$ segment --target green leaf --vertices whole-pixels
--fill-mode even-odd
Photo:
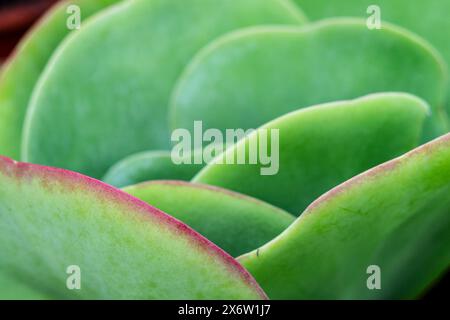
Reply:
[[[191,156],[188,156],[192,164],[175,164],[171,157],[171,153],[167,151],[149,151],[130,156],[122,160],[112,167],[106,174],[102,180],[109,184],[119,188],[136,184],[142,182],[153,180],[181,180],[188,181],[192,179],[204,165],[200,164],[193,164]]]
[[[223,189],[209,186],[178,181],[155,181],[125,188],[124,191],[171,215],[185,223],[233,256],[237,256],[257,248],[272,239],[286,229],[294,220],[293,216],[282,210],[250,197]]]
[[[49,296],[39,291],[16,279],[11,275],[7,275],[1,272],[0,273],[0,300],[44,300],[49,299]]]
[[[172,127],[192,129],[194,120],[202,120],[205,128],[217,128],[223,130],[227,128],[255,128],[285,113],[311,105],[345,99],[352,99],[367,94],[386,91],[395,91],[412,93],[426,100],[432,108],[433,115],[427,122],[424,134],[424,141],[448,131],[447,120],[443,110],[446,92],[447,70],[443,61],[434,49],[422,39],[400,28],[385,24],[382,30],[369,30],[364,20],[356,19],[330,19],[302,27],[258,27],[236,32],[217,40],[199,53],[182,75],[172,96],[171,115]]]
[[[101,10],[120,1],[118,0],[76,0],[68,2],[62,1],[50,10],[28,34],[22,40],[13,54],[8,60],[0,74],[0,154],[19,159],[23,124],[28,104],[35,84],[53,52],[60,43],[71,31],[67,26],[67,20],[70,15],[66,10],[70,4],[76,4],[80,9],[82,21]]]
[[[408,94],[396,93],[373,94],[359,99],[332,103],[298,110],[270,122],[251,134],[217,158],[194,177],[193,181],[222,187],[253,196],[298,215],[316,198],[338,184],[376,165],[400,155],[418,145],[424,121],[429,109],[422,100]],[[247,160],[250,155],[250,145],[260,144],[262,132],[268,132],[266,136],[270,137],[275,129],[279,129],[279,141],[278,152],[269,149],[272,160],[270,164],[262,162],[260,157],[256,164],[235,164],[227,164],[227,157],[238,154],[245,149]],[[263,175],[262,168],[272,167],[273,175]]]
[[[188,6],[185,0],[136,0],[119,7],[106,10],[84,25],[80,31],[72,35],[57,51],[36,88],[25,125],[22,158],[29,162],[45,164],[70,169],[96,177],[102,177],[108,168],[128,155],[147,150],[167,149],[171,145],[167,120],[167,112],[169,96],[176,79],[194,54],[203,46],[216,37],[237,28],[265,23],[282,24],[302,24],[304,16],[285,0],[242,0],[238,1],[220,0],[190,0]]]
[[[439,50],[447,62],[447,67],[450,63],[450,43],[447,30],[450,30],[450,20],[447,15],[450,11],[450,1],[434,0],[414,0],[414,4],[409,0],[352,0],[340,1],[318,0],[294,0],[305,12],[310,19],[320,19],[328,17],[345,16],[370,17],[374,14],[370,9],[368,14],[367,12],[370,5],[377,5],[380,10],[382,25],[385,21],[395,23],[412,31],[423,37]],[[447,101],[447,113],[450,113],[450,101]]]
[[[122,299],[258,299],[266,297],[254,280],[234,259],[203,237],[185,225],[162,212],[127,194],[91,178],[65,170],[15,162],[0,156],[0,267],[6,273],[13,273],[24,280],[31,281],[44,290],[54,292],[55,298]],[[67,290],[66,282],[70,276],[66,273],[69,266],[79,266],[81,290]]]
[[[450,133],[405,155],[366,172],[346,182],[325,194],[309,206],[296,222],[281,235],[255,251],[243,256],[239,260],[255,277],[272,299],[309,299],[320,298],[331,299],[392,298],[399,299],[415,297],[420,293],[450,266]],[[369,290],[366,283],[370,275],[366,271],[371,264],[380,267],[381,290]]]

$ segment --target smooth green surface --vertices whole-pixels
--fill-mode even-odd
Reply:
[[[170,116],[172,127],[192,129],[194,120],[202,120],[204,128],[217,128],[223,130],[227,128],[255,128],[279,116],[302,107],[345,99],[352,99],[367,94],[386,91],[396,91],[412,93],[426,100],[432,108],[433,115],[427,122],[424,134],[424,141],[448,131],[447,120],[443,110],[447,85],[447,69],[438,53],[423,40],[405,30],[385,23],[383,30],[369,30],[362,19],[329,19],[302,27],[259,27],[236,32],[217,40],[199,53],[185,71],[173,93]]]
[[[233,258],[185,225],[162,212],[127,194],[91,178],[65,170],[13,162],[0,156],[0,268],[47,292],[51,291],[54,298],[123,299],[257,299],[265,296],[254,280]],[[67,268],[75,264],[81,268],[81,290],[68,290],[66,286]]]
[[[181,180],[188,181],[192,179],[195,175],[204,166],[195,164],[175,164],[172,160],[170,151],[149,151],[130,156],[119,162],[110,169],[108,171],[102,180],[107,183],[116,187],[123,187],[133,185],[142,182],[153,180]]]
[[[449,39],[450,21],[448,17],[450,10],[450,1],[444,0],[379,0],[375,1],[369,0],[347,0],[343,1],[325,0],[294,0],[305,12],[308,17],[315,20],[329,17],[346,16],[368,17],[372,14],[367,14],[367,8],[371,5],[379,5],[382,22],[386,21],[394,23],[406,28],[416,33],[426,39],[434,46],[438,49],[445,59],[448,66],[450,63],[450,43]],[[450,113],[450,100],[447,103],[447,112]]]
[[[13,54],[5,64],[4,69],[0,74],[0,154],[18,159],[20,155],[20,149],[23,123],[32,91],[40,75],[54,51],[67,34],[71,32],[67,27],[66,22],[69,16],[65,11],[70,4],[75,4],[80,7],[82,21],[99,11],[119,1],[120,0],[76,0],[70,2],[64,1],[54,7],[41,20],[25,37],[20,43]]]
[[[277,238],[255,251],[239,258],[240,262],[252,273],[271,299],[307,299],[322,298],[326,299],[399,298],[414,298],[450,266],[450,133],[440,138],[403,156],[360,175],[325,194],[310,206],[295,223]],[[369,290],[365,283],[369,276],[366,272],[368,265],[378,265],[381,270],[381,290]]]
[[[222,187],[253,196],[298,215],[316,198],[338,184],[376,165],[400,155],[418,145],[424,121],[429,110],[424,101],[407,94],[393,93],[371,95],[355,100],[338,102],[302,109],[283,116],[266,124],[218,157],[195,176],[193,181]],[[227,154],[236,154],[244,149],[249,159],[249,145],[256,143],[261,131],[279,129],[279,172],[274,175],[261,175],[261,168],[269,167],[259,162],[255,164],[234,164],[217,164],[226,161]]]
[[[14,278],[13,276],[4,274],[0,272],[0,300],[44,300],[49,298],[48,296],[41,292],[30,287],[26,284]]]
[[[102,177],[113,164],[131,154],[148,150],[169,149],[170,139],[167,121],[168,100],[174,83],[184,67],[198,50],[216,37],[237,28],[262,24],[303,24],[304,16],[288,0],[190,0],[188,6],[185,0],[136,0],[102,12],[64,42],[46,69],[34,94],[25,125],[22,156],[25,161],[66,168],[95,177]]]
[[[124,191],[171,215],[185,223],[233,256],[238,256],[257,248],[277,236],[289,226],[294,220],[293,216],[282,210],[250,197],[223,189],[209,186],[178,181],[155,181],[125,188]]]

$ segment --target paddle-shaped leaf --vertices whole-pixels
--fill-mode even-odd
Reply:
[[[294,0],[305,12],[309,19],[320,19],[328,17],[345,16],[367,17],[369,25],[376,26],[377,21],[374,19],[381,18],[381,28],[385,21],[394,23],[413,31],[427,40],[438,49],[445,59],[448,66],[450,63],[450,44],[448,32],[450,29],[450,20],[448,17],[450,10],[450,1],[434,0],[416,0],[412,2],[409,0],[348,0],[344,1],[322,0]],[[447,104],[447,112],[450,113],[450,100]]]
[[[332,103],[298,110],[268,123],[232,147],[199,172],[193,181],[219,186],[256,197],[298,215],[315,199],[326,191],[352,177],[374,166],[400,155],[418,145],[424,120],[429,109],[423,101],[413,96],[399,93],[387,93],[370,95],[359,99]],[[250,146],[260,145],[263,150],[261,140],[265,131],[269,141],[275,129],[279,129],[279,144],[277,149],[269,150],[268,155],[272,158],[270,163],[264,163],[259,156],[257,164],[249,164],[250,153],[256,154]],[[247,164],[226,164],[230,155],[242,153],[245,149]],[[264,175],[262,170],[267,167],[274,169],[272,175]]]
[[[325,194],[309,206],[296,222],[278,237],[255,251],[243,256],[239,260],[255,277],[271,298],[307,299],[316,298],[409,298],[417,296],[450,265],[450,133],[405,155],[366,172],[346,182]],[[378,281],[381,289],[377,290],[370,286]],[[370,279],[371,275],[380,279]]]
[[[2,156],[0,165],[0,268],[30,282],[47,291],[53,291],[56,298],[87,298],[106,299],[129,298],[146,299],[254,299],[263,298],[264,294],[253,279],[234,259],[210,242],[185,225],[162,212],[131,196],[98,181],[69,171],[14,162]],[[68,266],[80,267],[80,283],[82,290],[69,290],[66,286]]]
[[[122,6],[106,10],[84,25],[82,29],[75,33],[61,46],[42,76],[33,97],[25,126],[22,156],[26,161],[71,169],[95,177],[102,177],[108,168],[128,155],[142,151],[168,148],[170,144],[167,116],[169,96],[176,80],[184,67],[198,50],[216,37],[237,28],[265,23],[278,24],[301,24],[305,18],[287,0],[242,0],[238,1],[220,0],[190,0],[188,5],[185,0],[134,0],[126,3]]]
[[[293,216],[282,210],[250,197],[223,189],[209,186],[178,181],[155,181],[125,188],[124,191],[171,215],[185,223],[233,256],[237,256],[257,248],[277,236],[289,226],[294,220]]]
[[[217,128],[223,130],[227,128],[255,128],[281,115],[299,108],[321,103],[354,98],[367,94],[386,91],[396,91],[412,93],[426,100],[431,106],[433,113],[426,125],[423,139],[430,139],[447,131],[447,119],[443,109],[445,97],[447,75],[445,66],[437,52],[423,40],[404,30],[386,23],[382,30],[368,30],[365,20],[353,19],[330,19],[303,27],[258,27],[236,32],[217,40],[199,53],[181,77],[172,97],[171,118],[173,128],[183,128],[192,129],[194,120],[202,120],[204,128]]]
[[[76,5],[83,22],[88,17],[121,0],[76,0],[72,1],[62,1],[47,13],[35,27],[28,33],[5,65],[4,69],[0,74],[0,154],[19,159],[23,122],[32,91],[41,73],[53,52],[59,44],[70,31],[67,22],[75,12],[69,6]]]
[[[149,151],[130,156],[117,163],[108,171],[102,180],[107,183],[116,187],[123,187],[133,185],[142,182],[153,180],[183,180],[188,181],[192,179],[195,175],[204,166],[200,164],[194,164],[191,158],[189,160],[190,164],[181,163],[177,164],[172,160],[170,151]]]

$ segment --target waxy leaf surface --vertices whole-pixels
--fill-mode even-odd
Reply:
[[[102,180],[107,183],[116,187],[124,187],[152,180],[179,180],[188,181],[192,179],[195,175],[204,166],[200,164],[194,164],[190,156],[188,160],[192,164],[183,163],[175,164],[171,157],[171,153],[167,151],[149,151],[130,156],[117,163],[108,171]]]
[[[264,294],[250,275],[229,255],[188,227],[159,210],[125,193],[91,178],[65,170],[15,162],[6,158],[0,158],[0,244],[1,248],[0,269],[49,292],[57,298],[120,299],[255,299],[264,298]],[[80,269],[81,290],[67,290],[68,268],[74,266]]]
[[[121,0],[76,0],[74,1],[62,1],[49,11],[29,33],[23,39],[4,65],[4,69],[0,73],[0,154],[18,159],[20,155],[20,151],[23,123],[31,94],[40,75],[54,51],[60,43],[71,31],[67,25],[68,20],[75,11],[67,11],[70,5],[75,5],[79,8],[82,23],[90,16],[107,7]]]
[[[238,28],[266,23],[273,24],[303,24],[304,16],[288,0],[242,0],[238,1],[220,0],[190,0],[188,5],[184,0],[134,0],[102,12],[70,37],[62,44],[44,72],[34,93],[26,119],[23,141],[22,157],[25,161],[70,169],[95,177],[102,177],[113,164],[131,154],[148,150],[169,149],[170,139],[167,116],[169,96],[178,76],[196,52],[216,37]]]
[[[286,212],[256,199],[220,188],[178,181],[155,181],[125,188],[124,191],[171,215],[185,223],[233,256],[238,256],[257,248],[277,236],[283,231],[294,221],[294,217]]]
[[[222,187],[255,197],[282,208],[295,215],[299,215],[312,201],[325,192],[352,177],[370,168],[404,153],[418,145],[424,122],[429,111],[424,101],[410,95],[398,93],[372,94],[355,100],[338,102],[305,108],[285,115],[266,124],[216,158],[196,175],[193,181]],[[268,155],[272,158],[269,163],[264,163],[265,159],[258,157],[257,164],[250,164],[249,159],[257,153],[252,146],[258,145],[259,155],[265,148],[263,143],[268,141]],[[245,152],[246,164],[228,162],[232,156],[237,157]],[[274,130],[278,130],[279,139],[272,140]],[[263,170],[270,170],[266,174]]]
[[[50,297],[39,291],[32,288],[26,283],[15,278],[11,275],[0,272],[0,300],[39,300],[48,299]]]
[[[438,49],[447,62],[447,68],[450,64],[450,43],[449,39],[450,21],[448,17],[450,10],[450,1],[434,0],[414,0],[414,2],[407,0],[347,0],[343,1],[323,0],[294,0],[302,9],[308,17],[315,20],[324,18],[341,16],[346,17],[352,16],[357,17],[366,17],[370,25],[374,26],[377,18],[380,18],[381,28],[385,22],[390,22],[406,28],[416,33],[428,41]],[[450,113],[450,102],[447,98],[447,113]]]
[[[202,120],[205,129],[216,128],[223,130],[230,128],[255,128],[288,112],[312,105],[346,99],[353,99],[366,94],[388,91],[407,92],[418,96],[430,103],[433,113],[426,123],[423,140],[428,140],[448,131],[447,118],[443,108],[446,94],[447,69],[442,59],[435,50],[421,38],[395,26],[385,24],[382,30],[369,30],[364,19],[329,19],[302,27],[258,27],[236,32],[219,39],[200,52],[185,71],[173,93],[170,115],[172,127],[192,129],[195,120]]]
[[[281,235],[257,250],[243,256],[239,260],[255,277],[272,299],[401,299],[417,297],[450,266],[450,133],[396,159],[381,165],[350,180],[330,191],[311,204],[301,216]],[[381,288],[369,290],[371,284],[377,283],[370,276],[379,277]],[[379,270],[377,275],[370,269],[374,267]]]

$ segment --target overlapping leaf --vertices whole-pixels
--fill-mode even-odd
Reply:
[[[450,30],[450,21],[447,16],[450,11],[450,2],[439,0],[416,0],[412,2],[409,0],[379,0],[375,1],[367,0],[349,0],[343,1],[321,0],[294,0],[305,12],[308,17],[315,20],[330,17],[344,16],[367,17],[370,23],[374,23],[373,18],[377,17],[381,19],[381,27],[386,22],[392,22],[408,29],[418,34],[435,46],[443,56],[447,63],[447,67],[450,63],[450,45],[449,36],[447,31]],[[447,103],[447,113],[450,113],[450,100]]]
[[[253,196],[298,215],[316,198],[331,188],[360,173],[376,165],[400,155],[418,145],[424,121],[429,109],[423,101],[413,96],[397,93],[387,93],[370,95],[356,100],[339,102],[302,109],[283,116],[268,123],[229,149],[198,173],[193,181],[222,187]],[[266,139],[270,148],[268,154],[272,159],[271,163],[263,163],[260,157],[256,164],[249,163],[250,153],[254,154],[260,152],[250,147],[260,144],[261,149]],[[227,164],[227,157],[245,153],[246,163]],[[271,141],[272,130],[279,130],[279,141],[276,149],[272,145],[278,141]],[[270,175],[263,175],[262,168],[272,168]]]
[[[0,154],[19,159],[23,124],[27,108],[32,92],[39,77],[53,52],[67,34],[71,31],[67,25],[68,14],[66,9],[71,5],[76,5],[83,20],[103,9],[121,0],[76,0],[71,2],[63,1],[46,14],[42,19],[22,41],[0,74]]]
[[[125,188],[124,191],[175,217],[190,226],[233,256],[237,256],[257,248],[272,239],[286,229],[294,220],[293,216],[282,210],[250,197],[223,189],[202,185],[178,181],[155,181]]]
[[[240,258],[240,262],[253,274],[272,299],[308,299],[323,298],[327,299],[354,298],[414,298],[439,276],[450,264],[450,133],[401,157],[366,172],[330,191],[311,204],[295,223],[281,235],[259,249]],[[369,266],[378,266],[381,285],[381,290],[370,290],[366,283],[369,276],[366,271]]]
[[[1,248],[0,265],[1,271],[29,281],[50,292],[57,298],[136,299],[255,299],[264,298],[264,294],[250,275],[233,259],[223,251],[188,227],[162,212],[127,194],[95,180],[69,171],[13,162],[5,158],[0,158],[0,244]],[[66,271],[69,266],[80,267],[82,290],[69,290],[66,286]]]
[[[199,53],[181,77],[172,97],[171,118],[173,128],[187,128],[192,130],[194,120],[202,120],[205,128],[217,128],[223,130],[227,128],[255,128],[279,116],[299,108],[321,103],[354,98],[367,94],[386,91],[398,91],[412,93],[426,100],[431,106],[433,113],[426,125],[423,140],[427,140],[447,132],[447,118],[443,109],[446,92],[447,69],[439,54],[425,41],[403,29],[387,24],[380,30],[369,30],[364,19],[329,19],[302,27],[269,27],[253,28],[231,34],[217,40]]]
[[[171,153],[167,151],[150,151],[130,156],[113,166],[106,174],[102,180],[111,185],[118,187],[123,187],[133,185],[142,182],[153,180],[183,180],[190,181],[195,175],[204,166],[201,164],[194,164],[191,156],[187,156],[190,164],[186,163],[175,164],[171,157]]]
[[[22,157],[26,161],[71,169],[95,177],[102,177],[108,168],[121,159],[131,154],[142,151],[168,148],[171,143],[167,123],[167,106],[172,86],[183,68],[200,48],[216,37],[237,28],[265,23],[274,24],[301,24],[304,20],[303,15],[285,0],[252,0],[230,1],[190,0],[188,6],[185,0],[135,0],[113,9],[103,11],[67,40],[59,49],[41,78],[33,97],[25,126]]]

